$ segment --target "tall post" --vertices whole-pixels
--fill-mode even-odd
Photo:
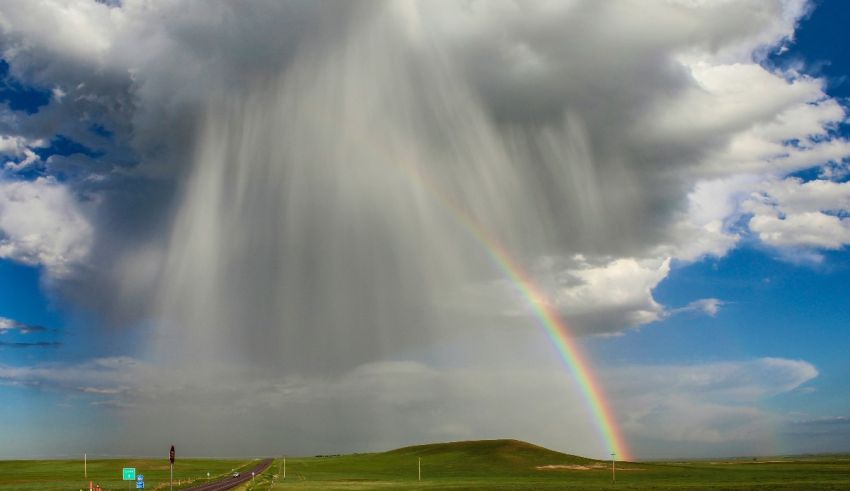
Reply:
[[[616,476],[615,467],[616,469],[615,462],[616,462],[615,457],[616,453],[611,453],[612,459],[612,482],[616,482]]]
[[[171,445],[169,453],[170,471],[170,490],[173,491],[173,467],[175,459],[175,449],[174,445]]]
[[[284,457],[283,460],[283,479],[286,479],[286,457]]]
[[[418,458],[418,481],[421,481],[421,458],[422,457]]]
[[[84,453],[84,476],[87,480],[87,455],[88,454]]]

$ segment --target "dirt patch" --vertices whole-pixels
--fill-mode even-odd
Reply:
[[[590,465],[562,464],[544,465],[535,467],[535,469],[545,471],[568,470],[578,470],[582,471],[587,470],[593,470],[606,469],[610,470],[610,466],[602,463],[595,463]],[[617,472],[626,471],[641,471],[646,469],[630,467],[619,467],[615,468]]]

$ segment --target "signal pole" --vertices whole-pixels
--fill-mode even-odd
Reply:
[[[615,463],[616,462],[615,457],[616,453],[611,453],[612,459],[612,482],[614,483],[616,482]]]

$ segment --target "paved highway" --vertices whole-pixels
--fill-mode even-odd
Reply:
[[[265,459],[253,468],[241,471],[240,476],[236,478],[230,477],[220,480],[207,483],[206,484],[190,488],[186,488],[192,491],[222,491],[231,489],[252,479],[252,471],[257,476],[268,468],[274,460],[272,459]]]

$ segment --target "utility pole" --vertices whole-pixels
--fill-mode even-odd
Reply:
[[[615,468],[616,468],[615,464],[616,460],[615,459],[616,453],[611,453],[612,459],[612,482],[616,483],[616,475]]]

